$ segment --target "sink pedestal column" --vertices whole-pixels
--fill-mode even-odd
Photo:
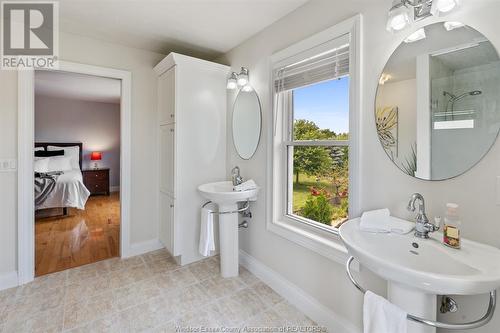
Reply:
[[[436,320],[437,310],[436,295],[428,294],[416,289],[410,288],[394,282],[388,282],[388,288],[387,292],[388,296],[388,300],[410,314],[431,320]],[[437,332],[435,328],[427,325],[408,320],[408,333],[433,333]]]
[[[239,270],[239,253],[238,230],[238,213],[226,214],[219,215],[220,250],[221,272],[222,277],[226,278],[238,276]],[[238,204],[225,204],[223,205],[219,205],[219,211],[234,211],[238,209]]]

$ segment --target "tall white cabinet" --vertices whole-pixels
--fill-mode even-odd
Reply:
[[[228,66],[174,53],[171,53],[154,68],[158,76],[158,129],[159,151],[159,239],[181,266],[202,259],[198,252],[198,245],[200,229],[200,208],[205,201],[198,193],[197,188],[200,184],[226,179],[226,79],[230,69]]]

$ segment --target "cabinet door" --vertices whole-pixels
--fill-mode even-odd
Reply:
[[[171,254],[174,255],[174,204],[175,200],[168,195],[160,192],[160,223],[159,230],[160,234],[159,236],[162,243]]]
[[[171,69],[159,76],[158,81],[158,102],[159,124],[162,125],[169,124],[175,122],[175,67],[171,68]]]
[[[175,167],[175,125],[173,124],[166,125],[160,126],[160,140],[159,144],[160,148],[160,191],[161,191],[175,197],[174,185]]]

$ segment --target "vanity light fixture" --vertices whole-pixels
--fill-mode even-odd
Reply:
[[[459,6],[459,0],[433,0],[432,3],[430,11],[432,15],[439,17],[442,16],[446,15],[454,9]]]
[[[386,28],[389,31],[394,33],[402,30],[415,21],[421,20],[433,15],[440,17],[448,14],[459,6],[461,0],[394,0],[391,9],[389,10]]]
[[[232,72],[230,76],[227,80],[227,89],[229,90],[233,90],[237,88],[237,83],[238,75],[236,72]]]
[[[239,74],[238,73],[238,78],[237,80],[238,86],[242,87],[246,85],[249,81],[249,71],[247,68],[243,67],[241,67],[241,70]]]
[[[229,90],[233,90],[239,88],[237,87],[242,87],[241,89],[246,92],[254,90],[253,89],[249,83],[249,70],[245,67],[241,67],[240,73],[232,72],[228,79],[227,80],[227,89]]]
[[[387,24],[386,29],[391,32],[396,32],[402,30],[408,26],[413,19],[413,15],[410,9],[406,5],[404,0],[395,5],[390,9]]]
[[[426,36],[424,28],[421,28],[419,29],[410,35],[406,38],[404,40],[405,43],[412,43],[426,38]]]

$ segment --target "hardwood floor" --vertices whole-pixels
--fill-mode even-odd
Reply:
[[[71,208],[67,217],[37,218],[35,224],[35,276],[39,276],[54,272],[63,270],[110,258],[119,256],[120,222],[120,206],[119,193],[113,193],[109,196],[90,196],[84,211]]]

